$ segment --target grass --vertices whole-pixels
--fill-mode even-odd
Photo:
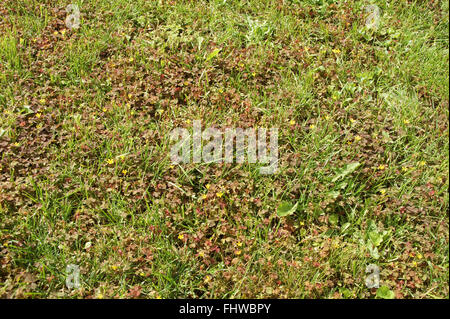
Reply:
[[[449,86],[448,1],[407,1],[375,2],[383,10],[377,30],[365,28],[365,1],[243,1],[233,0],[199,1],[74,1],[81,10],[80,28],[71,30],[65,25],[67,1],[5,0],[0,5],[0,232],[0,296],[10,298],[381,298],[387,295],[365,286],[366,267],[373,264],[380,268],[380,283],[398,298],[449,298],[449,259],[448,188],[449,184],[448,121]],[[192,121],[200,119],[203,127],[279,128],[279,171],[273,175],[260,175],[259,164],[172,164],[170,158],[170,131],[178,126],[192,130]],[[70,290],[66,285],[66,266],[79,265],[81,286]],[[276,210],[284,202],[297,205],[293,213],[280,218]],[[351,171],[349,164],[360,163]]]

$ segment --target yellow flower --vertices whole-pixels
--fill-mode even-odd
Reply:
[[[332,52],[336,54],[342,53],[341,52],[341,50],[339,49],[333,49]]]
[[[407,119],[406,118],[403,122],[405,123],[403,124],[408,124],[411,122]]]
[[[328,120],[330,119],[330,116],[329,115],[325,115],[325,119]]]
[[[41,113],[36,113],[36,117],[39,118],[41,117]]]
[[[295,120],[291,120],[289,123],[291,124],[289,125],[295,125],[296,123],[296,121]]]
[[[238,242],[235,244],[239,247],[243,246],[242,245],[242,242]]]
[[[402,170],[403,172],[407,172],[408,171],[408,167],[404,166],[403,165]]]
[[[174,168],[174,165],[170,165],[169,168],[172,169]]]
[[[421,161],[417,164],[420,166],[422,166],[426,165],[426,161]]]
[[[310,129],[314,129],[315,127],[314,123],[313,125],[312,123],[309,127]]]
[[[357,142],[361,140],[361,137],[359,136],[355,136],[354,140],[356,141],[354,142]]]
[[[142,270],[139,274],[141,276],[145,276],[145,274]]]
[[[384,170],[386,166],[382,164],[378,166],[379,171],[380,170]]]
[[[188,118],[186,121],[187,124],[190,124],[191,122],[190,118],[189,120]]]
[[[156,299],[162,299],[160,295],[156,295]]]
[[[302,221],[298,224],[300,224],[300,226],[304,226],[306,224]]]
[[[130,99],[132,98],[132,94],[130,92],[128,95],[129,100]]]
[[[240,250],[236,250],[235,253],[237,255],[241,255],[242,251]]]
[[[207,198],[207,194],[206,196],[205,194],[200,197],[204,200]]]
[[[204,282],[207,283],[211,281],[211,276],[207,275],[206,274]]]
[[[122,174],[125,175],[127,174],[127,170],[122,170]]]
[[[209,184],[208,184],[205,186],[207,190],[209,190],[211,185]]]
[[[104,298],[103,294],[99,293],[97,296],[97,299],[103,299]]]
[[[58,31],[54,31],[53,35],[54,33],[54,35],[58,35]]]
[[[108,164],[110,165],[114,163],[114,160],[112,159],[108,159],[107,161],[107,165]]]
[[[64,34],[65,36],[66,30],[62,30],[61,33],[64,37]]]
[[[115,271],[118,269],[118,266],[114,265],[113,266],[112,264],[111,269]]]
[[[423,258],[422,254],[418,253],[417,256],[418,259],[422,259]]]
[[[107,112],[107,108],[105,107],[101,110],[103,110],[103,112]]]
[[[417,262],[416,261],[412,261],[414,262],[412,263],[415,268],[417,266]]]
[[[219,89],[219,91],[218,89],[219,93],[223,93],[224,92],[223,89]]]
[[[15,147],[19,147],[20,145],[21,144],[17,142],[15,143],[14,144]]]
[[[350,122],[353,123],[355,122],[355,120],[351,118],[350,117]]]
[[[134,58],[132,56],[130,59],[129,57],[129,62],[133,62],[134,60]]]
[[[201,257],[204,257],[204,252],[199,252],[199,254],[197,254]]]
[[[221,197],[223,196],[223,192],[218,192],[217,191],[216,196],[220,198]]]
[[[380,192],[383,196],[386,192],[386,190],[385,189],[381,189]]]
[[[183,234],[179,234],[178,237],[178,239],[183,240],[184,239],[184,235]]]
[[[46,99],[45,98],[41,98],[39,102],[42,104],[45,104],[46,103]]]
[[[255,71],[254,73],[253,71],[252,76],[255,77],[256,75]]]

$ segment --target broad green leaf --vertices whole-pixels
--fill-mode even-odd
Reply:
[[[333,179],[332,182],[334,182],[341,178],[343,178],[348,175],[355,171],[360,165],[360,163],[359,162],[355,162],[353,163],[347,164],[345,168],[338,173]]]
[[[34,112],[29,105],[24,105],[23,107],[27,112],[28,113],[34,113]]]
[[[222,49],[218,48],[216,49],[212,52],[210,53],[206,59],[206,62],[210,61],[212,59],[218,55],[218,54],[221,50]]]
[[[377,231],[377,227],[375,222],[372,220],[370,218],[367,222],[367,232],[376,231]]]
[[[347,187],[348,183],[347,182],[343,182],[341,183],[340,183],[338,187],[340,188],[338,189],[343,189]]]
[[[383,142],[387,143],[391,143],[393,142],[389,135],[389,133],[385,131],[382,131],[383,141]]]
[[[288,202],[284,202],[278,207],[277,211],[277,215],[281,217],[287,216],[293,214],[295,211],[298,205],[298,202],[294,205]]]
[[[375,247],[378,247],[383,241],[383,235],[375,231],[371,231],[373,232],[369,232],[368,235],[369,238]]]
[[[336,191],[331,191],[327,194],[334,199],[336,199],[340,194],[340,192]]]
[[[324,234],[324,236],[329,237],[333,236],[333,235],[335,231],[332,229],[328,229]]]
[[[200,36],[200,37],[197,38],[198,46],[198,50],[200,51],[202,43],[203,43],[204,39],[204,38]]]
[[[390,290],[387,286],[382,286],[378,288],[376,294],[379,297],[385,299],[394,299],[395,297],[395,296],[394,292]]]
[[[347,222],[348,223],[343,224],[341,227],[341,231],[342,235],[344,233],[350,228],[351,224]]]
[[[345,288],[340,288],[339,290],[345,299],[346,298],[350,298],[352,296],[352,292],[349,289]]]
[[[329,220],[330,224],[335,225],[337,225],[339,221],[339,216],[337,214],[333,214],[329,216]]]
[[[375,259],[379,259],[380,256],[378,251],[377,247],[376,247],[371,243],[373,242],[368,241],[367,243],[367,247],[370,253],[371,257]]]

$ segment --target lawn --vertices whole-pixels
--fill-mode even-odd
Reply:
[[[421,1],[242,0],[178,1],[74,0],[70,10],[70,0],[1,0],[0,13],[0,298],[449,298],[449,0]],[[277,171],[262,175],[260,162],[204,162],[175,163],[170,156],[174,143],[170,134],[176,128],[191,131],[199,120],[204,128],[278,129]]]

